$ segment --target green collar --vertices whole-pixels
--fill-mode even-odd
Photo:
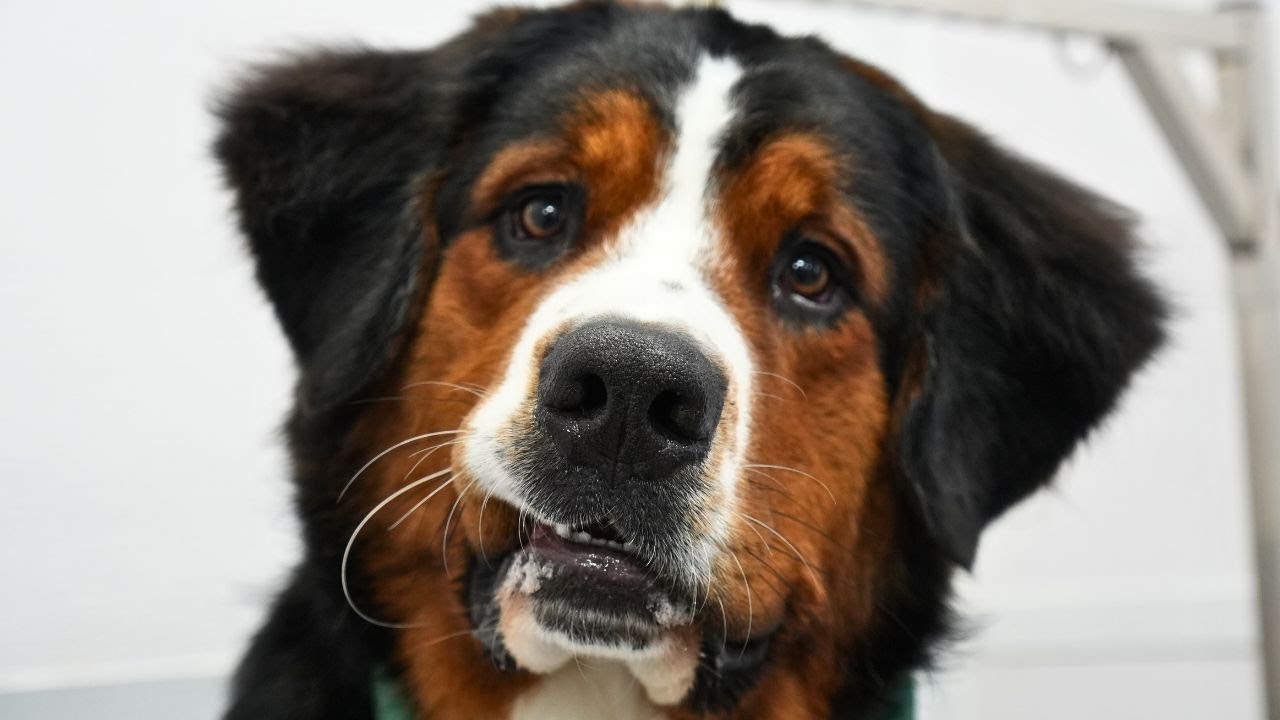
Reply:
[[[909,675],[906,680],[902,682],[895,692],[890,708],[885,720],[915,720],[915,700],[914,681]]]
[[[415,720],[416,717],[408,700],[400,686],[383,668],[377,667],[373,673],[371,679],[371,688],[374,712],[374,720]]]
[[[400,687],[383,669],[379,668],[373,674],[371,681],[375,720],[416,720],[409,701]],[[886,716],[885,720],[914,720],[914,690],[912,681],[908,680],[902,684],[895,696],[890,713]]]

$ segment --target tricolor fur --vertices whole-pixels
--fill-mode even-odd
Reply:
[[[889,77],[810,38],[786,38],[718,11],[588,3],[553,10],[492,12],[451,43],[424,52],[325,51],[261,69],[224,103],[218,150],[264,285],[296,354],[301,378],[288,427],[307,553],[238,672],[228,718],[371,718],[370,677],[385,669],[403,685],[422,718],[876,718],[887,692],[945,636],[952,568],[971,564],[983,526],[1040,485],[1112,405],[1130,376],[1159,345],[1162,302],[1134,267],[1128,223],[1116,208],[923,105]]]

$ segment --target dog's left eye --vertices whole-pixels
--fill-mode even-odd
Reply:
[[[555,235],[564,229],[567,219],[567,212],[563,193],[553,191],[528,199],[520,210],[518,216],[517,236],[527,240],[545,240]]]
[[[525,267],[536,270],[546,268],[572,246],[581,223],[584,194],[576,185],[545,185],[526,188],[512,196],[496,218],[495,235],[500,250],[505,257]]]
[[[783,317],[791,321],[806,324],[832,321],[854,300],[849,271],[833,251],[822,243],[807,237],[799,236],[785,243],[776,257],[771,275],[772,294],[776,308]]]
[[[826,260],[818,254],[810,252],[800,252],[791,257],[780,279],[787,291],[815,303],[823,303],[831,291],[833,280],[833,273]]]

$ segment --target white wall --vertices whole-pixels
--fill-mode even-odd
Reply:
[[[174,678],[217,678],[226,672],[297,550],[276,427],[287,403],[291,369],[286,349],[252,280],[206,147],[212,131],[206,100],[240,63],[274,49],[330,39],[417,47],[459,31],[478,3],[229,0],[205,5],[144,0],[38,2],[0,2],[0,385],[0,568],[0,714],[16,718],[40,696],[14,694],[35,689]],[[1208,219],[1117,65],[1072,46],[1073,70],[1053,43],[1039,35],[790,2],[729,2],[739,14],[797,32],[820,32],[837,46],[895,71],[931,103],[973,120],[1023,151],[1132,206],[1142,214],[1151,268],[1181,306],[1170,349],[1138,381],[1119,414],[1070,465],[1055,489],[1012,513],[988,534],[975,575],[962,590],[973,621],[971,638],[949,656],[924,699],[927,714],[943,718],[1259,717],[1239,400],[1223,254]]]

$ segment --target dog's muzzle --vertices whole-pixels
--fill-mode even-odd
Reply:
[[[688,557],[676,557],[672,550],[690,546],[711,486],[705,473],[726,399],[725,373],[686,336],[664,327],[614,319],[599,319],[577,326],[554,340],[540,363],[532,433],[522,452],[524,493],[533,511],[555,532],[533,533],[534,539],[581,541],[603,550],[626,553],[632,561],[644,558],[643,574],[671,580],[688,580]]]
[[[518,492],[530,519],[523,528],[524,545],[507,558],[499,578],[509,596],[526,598],[525,608],[546,630],[571,635],[573,643],[644,648],[692,620],[692,606],[706,571],[693,558],[708,556],[698,544],[708,522],[702,515],[716,486],[706,477],[726,396],[725,372],[687,336],[666,327],[606,317],[576,325],[551,341],[539,365],[530,423],[513,442],[512,455],[519,480]]]

